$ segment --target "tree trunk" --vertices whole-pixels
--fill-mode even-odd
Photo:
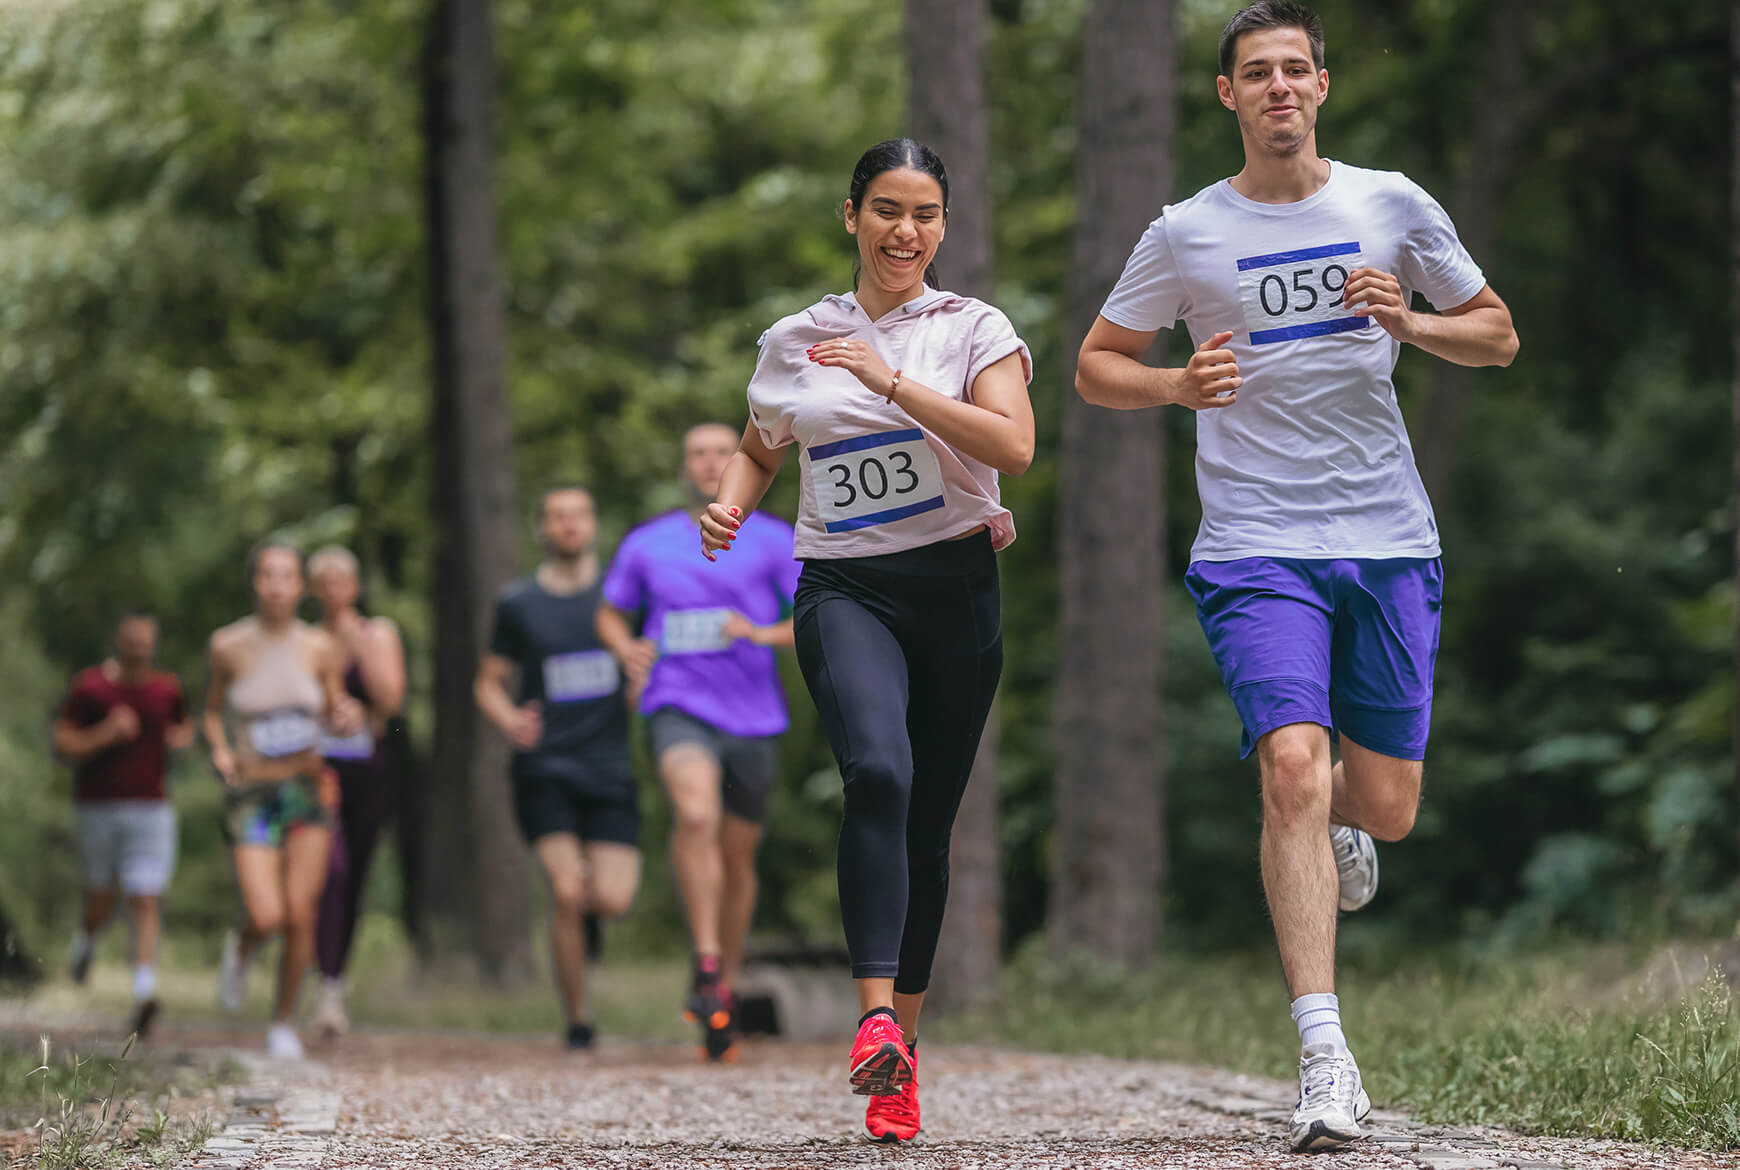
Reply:
[[[993,296],[993,254],[989,167],[989,114],[984,76],[985,35],[988,16],[986,0],[905,0],[905,54],[908,72],[907,117],[909,135],[932,147],[942,158],[950,179],[948,234],[939,256],[939,281],[949,290],[986,300]],[[966,1004],[995,990],[1000,967],[1002,935],[997,710],[993,707],[954,829],[951,850],[950,904],[935,964],[931,999],[942,1006]]]
[[[1536,0],[1509,0],[1495,7],[1486,60],[1487,70],[1475,111],[1472,141],[1449,207],[1464,245],[1477,261],[1490,263],[1496,255],[1504,198],[1519,160],[1523,141],[1535,119],[1519,116],[1529,79],[1527,71]],[[1421,424],[1416,433],[1418,465],[1429,497],[1438,508],[1444,508],[1468,399],[1474,379],[1469,368],[1433,359],[1419,412]]]
[[[1117,412],[1086,405],[1073,390],[1074,355],[1144,227],[1156,216],[1172,184],[1176,25],[1174,0],[1093,0],[1085,26],[1078,142],[1078,203],[1065,344],[1068,375],[1062,429],[1059,533],[1061,610],[1059,675],[1055,695],[1055,814],[1047,930],[1053,950],[1080,948],[1102,958],[1139,966],[1155,954],[1160,931],[1166,738],[1163,724],[1164,588],[1163,418],[1160,411]]]
[[[1740,0],[1732,5],[1731,36],[1732,167],[1730,259],[1733,306],[1737,316],[1733,326],[1734,357],[1732,403],[1734,453],[1733,482],[1734,569],[1736,593],[1734,663],[1737,696],[1740,696]],[[1732,705],[1732,752],[1735,770],[1735,806],[1740,810],[1740,700]]]
[[[505,379],[505,306],[497,259],[492,114],[494,79],[490,0],[434,0],[425,59],[425,119],[434,391],[432,430],[434,465],[433,519],[437,536],[435,584],[435,747],[425,796],[428,819],[424,873],[431,921],[469,922],[469,942],[483,974],[499,980],[517,977],[530,969],[525,857],[512,822],[504,744],[483,728],[471,687],[495,596],[514,571],[516,525],[509,408]]]

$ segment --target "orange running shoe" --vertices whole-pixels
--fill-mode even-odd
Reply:
[[[893,1093],[871,1097],[867,1105],[865,1121],[866,1129],[871,1140],[883,1143],[895,1144],[913,1140],[921,1130],[920,1108],[917,1094],[916,1059],[914,1055],[912,1078],[900,1089]]]
[[[903,1040],[899,1023],[890,1011],[878,1010],[860,1022],[850,1056],[850,1081],[856,1094],[878,1096],[896,1093],[913,1078],[912,1057]]]

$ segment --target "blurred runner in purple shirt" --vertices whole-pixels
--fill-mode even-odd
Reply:
[[[757,512],[743,526],[731,564],[706,562],[697,548],[697,515],[714,497],[725,465],[737,449],[738,434],[718,423],[690,429],[684,440],[684,477],[691,507],[654,518],[626,536],[606,576],[597,621],[599,638],[619,660],[648,725],[661,779],[674,807],[671,854],[695,949],[695,977],[685,1010],[703,1025],[706,1055],[728,1060],[733,1045],[731,988],[739,974],[756,895],[754,860],[777,769],[777,738],[789,721],[773,648],[793,645],[791,607],[800,567],[792,555],[794,529],[777,516]]]

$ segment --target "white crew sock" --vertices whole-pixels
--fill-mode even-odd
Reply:
[[[82,961],[90,957],[93,952],[96,941],[96,935],[81,928],[75,936],[75,961]]]
[[[140,1001],[151,998],[154,994],[156,987],[154,968],[152,964],[142,963],[135,966],[133,989],[133,997],[136,1001]]]
[[[1302,995],[1291,1003],[1291,1012],[1300,1034],[1302,1048],[1327,1044],[1339,1053],[1347,1053],[1349,1048],[1341,1026],[1338,996],[1328,993]]]

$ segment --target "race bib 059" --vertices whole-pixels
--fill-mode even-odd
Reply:
[[[708,608],[672,611],[665,615],[660,640],[661,653],[675,655],[723,651],[729,648],[730,643],[723,631],[732,611],[725,608]]]
[[[1358,241],[1248,257],[1237,260],[1239,288],[1244,318],[1253,346],[1362,329],[1370,323],[1370,317],[1354,315],[1340,301],[1351,271],[1365,265]]]
[[[319,723],[310,713],[292,708],[284,708],[267,712],[249,722],[247,729],[249,741],[256,753],[263,758],[276,758],[298,754],[315,746],[321,737]]]
[[[941,467],[919,428],[859,436],[809,448],[810,473],[820,520],[829,534],[893,522],[944,507]]]
[[[593,650],[551,656],[543,661],[544,694],[547,701],[559,703],[599,698],[612,694],[619,688],[620,673],[616,660],[605,650]]]

